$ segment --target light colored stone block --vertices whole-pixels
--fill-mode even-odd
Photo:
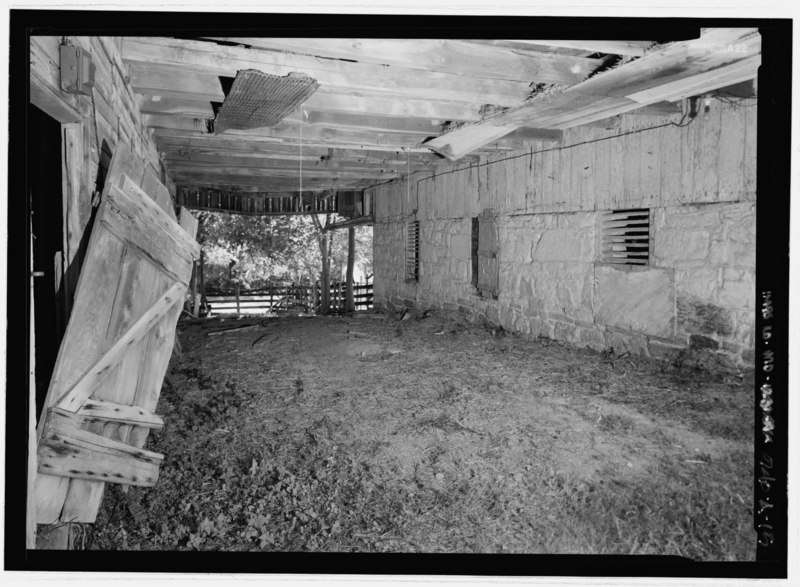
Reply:
[[[654,268],[641,271],[631,271],[605,266],[597,266],[596,271],[595,304],[595,318],[596,322],[651,335],[667,337],[672,335],[675,306],[674,289],[674,274],[666,269]]]
[[[755,284],[753,278],[755,276],[746,275],[744,279],[740,280],[726,280],[722,285],[719,290],[718,296],[719,304],[725,307],[736,308],[755,308]]]
[[[659,265],[674,266],[679,266],[686,261],[701,260],[707,259],[709,255],[710,235],[709,230],[695,230],[683,229],[679,230],[669,229],[656,232],[653,247],[653,255]]]
[[[575,229],[556,229],[542,234],[540,239],[532,254],[534,261],[582,261],[586,262],[592,260],[592,243],[593,235],[589,230]]]

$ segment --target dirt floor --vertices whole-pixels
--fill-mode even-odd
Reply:
[[[754,560],[755,538],[752,526],[752,386],[734,376],[722,376],[643,358],[577,349],[547,339],[531,340],[466,323],[456,315],[405,316],[369,313],[348,317],[213,319],[179,324],[181,353],[175,353],[157,411],[167,421],[164,431],[151,437],[147,447],[167,455],[156,488],[108,489],[92,542],[92,548],[315,551],[580,553],[673,554],[706,560]]]

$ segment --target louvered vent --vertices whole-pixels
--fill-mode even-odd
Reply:
[[[650,219],[650,209],[625,209],[606,212],[603,217],[602,228],[602,262],[626,265],[647,265],[649,261],[650,241],[649,229]]]
[[[406,221],[406,245],[405,249],[406,265],[406,280],[418,281],[419,275],[419,221]]]

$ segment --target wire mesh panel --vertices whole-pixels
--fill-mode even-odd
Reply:
[[[617,210],[604,213],[602,221],[602,235],[601,256],[602,262],[626,265],[647,265],[649,261],[650,241],[650,209],[627,209],[625,210]]]
[[[295,110],[317,90],[319,82],[304,74],[292,73],[282,77],[264,73],[257,70],[244,70],[238,72],[230,90],[218,112],[214,124],[214,133],[220,133],[230,129],[240,130],[273,126],[281,121],[290,113]]]

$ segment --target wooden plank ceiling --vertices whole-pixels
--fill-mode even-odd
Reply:
[[[562,129],[644,107],[677,112],[676,100],[685,97],[683,80],[719,66],[717,62],[695,70],[680,41],[662,45],[673,50],[659,64],[669,79],[648,83],[647,66],[633,67],[664,51],[652,41],[486,40],[266,38],[209,38],[125,37],[121,52],[146,125],[150,127],[171,178],[179,185],[235,191],[288,192],[299,190],[302,166],[302,191],[360,189],[457,159],[478,157],[482,153],[524,148],[527,140],[560,140]],[[279,76],[299,71],[319,81],[321,87],[297,110],[274,127],[213,133],[210,122],[237,72],[248,68]],[[741,29],[709,29],[736,32],[708,37],[716,44],[731,36],[741,40],[752,58],[758,34]],[[751,62],[716,77],[726,86],[756,75]],[[686,91],[713,89],[699,77]],[[681,72],[668,70],[673,61],[681,61]],[[631,90],[623,93],[608,90],[621,84]],[[545,104],[538,98],[544,93],[555,96]],[[658,91],[664,83],[673,83],[669,92]]]

